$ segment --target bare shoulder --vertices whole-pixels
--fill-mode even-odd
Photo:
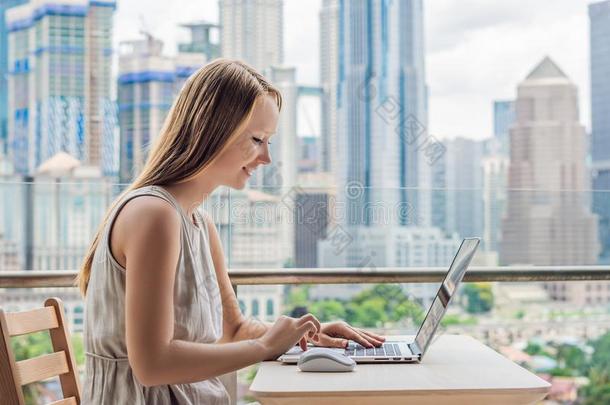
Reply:
[[[140,196],[127,202],[117,215],[112,228],[111,239],[111,249],[121,264],[124,265],[125,249],[129,246],[144,244],[160,244],[177,238],[180,232],[181,220],[178,213],[170,203],[158,197],[152,196]]]

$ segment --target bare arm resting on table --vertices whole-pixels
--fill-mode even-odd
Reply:
[[[317,322],[311,316],[298,319],[282,318],[259,338],[239,342],[206,344],[183,341],[173,339],[174,313],[173,293],[175,273],[180,251],[180,232],[181,220],[173,207],[159,198],[143,196],[130,201],[119,214],[112,230],[111,241],[113,253],[126,269],[126,306],[125,310],[127,350],[130,364],[138,381],[146,386],[195,382],[230,372],[271,357],[289,348],[305,335],[312,336],[317,332]]]

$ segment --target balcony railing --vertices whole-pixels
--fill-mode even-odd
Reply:
[[[439,267],[421,268],[388,268],[377,269],[335,268],[236,269],[228,270],[232,285],[278,285],[372,283],[428,283],[441,282],[448,269]],[[610,266],[498,266],[494,267],[471,267],[464,277],[464,282],[523,282],[578,281],[610,280]],[[72,287],[77,271],[10,271],[0,272],[0,288],[32,288],[55,287]]]

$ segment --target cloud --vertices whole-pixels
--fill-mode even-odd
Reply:
[[[436,45],[427,48],[427,79],[430,91],[429,104],[430,115],[429,120],[431,132],[443,136],[462,136],[480,138],[492,136],[492,102],[496,99],[514,98],[517,85],[545,55],[551,56],[570,77],[579,88],[581,111],[581,122],[588,126],[589,120],[588,27],[586,2],[573,0],[535,1],[527,2],[516,0],[510,2],[498,1],[463,0],[459,1],[436,0],[427,2],[426,31],[428,42]],[[449,12],[454,14],[459,12],[461,16],[446,22]],[[485,15],[491,16],[489,21],[483,20]],[[514,10],[506,9],[508,3]],[[507,18],[502,18],[497,15],[502,14]],[[436,28],[443,25],[444,30]]]
[[[464,136],[478,138],[490,136],[492,132],[492,100],[515,97],[516,86],[545,55],[551,56],[578,86],[581,106],[581,122],[588,126],[590,121],[587,0],[424,0],[427,77],[430,92],[429,103],[431,132],[443,136]],[[148,29],[166,42],[166,52],[175,54],[176,42],[185,40],[186,32],[178,27],[179,23],[201,19],[218,22],[218,2],[214,0],[197,1],[172,0],[171,7],[163,1],[121,0],[118,4],[115,22],[115,45],[120,40],[139,38],[142,15]],[[285,64],[297,67],[297,81],[302,84],[317,84],[319,79],[319,15],[321,0],[285,0],[284,29]]]

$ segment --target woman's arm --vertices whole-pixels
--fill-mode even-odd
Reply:
[[[226,268],[223,250],[217,230],[211,217],[205,214],[204,218],[209,231],[211,252],[221,294],[223,306],[223,335],[220,342],[232,342],[258,338],[262,336],[274,324],[252,318],[246,319],[242,314]],[[348,339],[352,340],[366,347],[380,346],[385,339],[379,335],[360,329],[352,327],[344,322],[332,322],[321,325],[321,333],[314,336],[311,340],[316,345],[332,347],[345,347]]]
[[[135,375],[140,382],[146,386],[194,382],[224,374],[278,355],[299,341],[304,335],[312,337],[319,327],[312,316],[295,319],[283,317],[259,339],[225,344],[204,344],[173,339],[174,331],[174,304],[173,299],[174,279],[180,252],[180,219],[174,209],[164,201],[155,197],[140,197],[129,202],[120,213],[114,228],[119,253],[125,258],[126,276],[126,298],[125,311],[128,358]]]
[[[273,324],[257,320],[252,318],[246,319],[241,312],[236,295],[229,278],[224,254],[218,233],[215,224],[209,215],[204,215],[209,234],[211,252],[222,300],[223,310],[223,335],[219,342],[233,342],[258,338],[265,334],[266,331],[270,329]]]

